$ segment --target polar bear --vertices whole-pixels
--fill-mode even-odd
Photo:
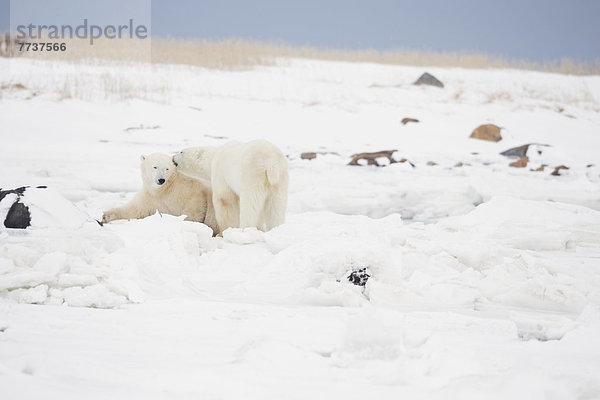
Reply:
[[[209,179],[213,190],[212,198],[218,224],[222,231],[231,227],[255,227],[266,232],[284,222],[287,203],[288,177],[288,165],[286,157],[276,146],[265,140],[255,140],[245,143],[232,140],[221,146],[213,147],[194,147],[185,149],[174,156],[173,160],[179,172],[197,179]]]
[[[155,153],[147,156],[141,156],[141,162],[142,188],[128,204],[104,212],[102,222],[106,223],[117,219],[140,219],[153,214],[157,211],[177,216],[186,215],[186,220],[201,222],[212,228],[215,235],[220,233],[216,219],[212,199],[212,192],[209,186],[198,180],[192,179],[177,172],[171,156],[166,154]]]

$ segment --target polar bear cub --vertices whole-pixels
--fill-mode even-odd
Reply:
[[[246,143],[231,141],[219,147],[195,147],[185,149],[174,156],[173,160],[179,172],[197,179],[209,179],[212,187],[212,197],[218,224],[222,231],[230,227],[255,227],[266,232],[284,222],[287,203],[288,177],[288,165],[286,157],[276,146],[265,140],[254,140]]]
[[[212,204],[212,193],[210,187],[202,182],[185,176],[177,172],[171,156],[165,154],[156,153],[146,156],[141,156],[141,171],[143,186],[130,202],[122,206],[104,212],[102,222],[106,223],[117,219],[140,219],[153,214],[157,211],[177,216],[186,215],[186,220],[204,223],[213,229],[215,235],[220,233]]]

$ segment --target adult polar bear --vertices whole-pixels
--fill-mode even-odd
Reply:
[[[255,227],[266,232],[284,222],[287,203],[288,177],[288,165],[286,157],[276,146],[265,140],[254,140],[246,143],[230,141],[219,147],[195,147],[185,149],[174,156],[173,160],[179,172],[197,179],[210,179],[214,206],[218,224],[222,231],[230,227]]]
[[[121,219],[138,219],[153,215],[156,211],[177,216],[186,215],[186,220],[201,222],[212,228],[215,235],[220,233],[211,199],[212,195],[210,187],[201,182],[178,173],[170,155],[155,153],[147,156],[141,156],[141,163],[142,187],[130,202],[122,206],[105,211],[102,219],[103,223]]]

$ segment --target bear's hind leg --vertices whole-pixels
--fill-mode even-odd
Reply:
[[[229,190],[218,194],[213,192],[213,204],[217,223],[220,231],[222,232],[228,228],[235,228],[239,227],[239,201],[236,194],[232,191]]]
[[[264,207],[263,213],[266,232],[275,227],[280,225],[285,222],[285,217],[287,202],[287,196],[284,194],[278,193],[274,193],[268,197]]]
[[[253,227],[260,229],[264,229],[262,225],[262,216],[267,194],[262,190],[255,190],[248,190],[240,194],[240,228]]]

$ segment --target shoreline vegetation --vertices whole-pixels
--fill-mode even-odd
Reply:
[[[370,49],[359,50],[343,49],[324,49],[308,46],[295,46],[284,44],[232,39],[216,40],[189,40],[169,38],[154,38],[150,40],[128,39],[113,40],[102,39],[90,45],[88,41],[79,39],[49,40],[39,40],[39,42],[66,43],[67,52],[31,52],[19,51],[20,45],[7,34],[0,34],[0,56],[9,57],[23,57],[72,61],[106,60],[188,65],[214,69],[233,70],[244,69],[260,66],[274,65],[278,59],[293,58],[333,61],[372,63],[390,65],[433,67],[451,67],[473,69],[519,69],[575,75],[600,75],[600,59],[593,62],[583,62],[566,58],[549,62],[536,62],[475,53],[402,50],[381,51]]]

